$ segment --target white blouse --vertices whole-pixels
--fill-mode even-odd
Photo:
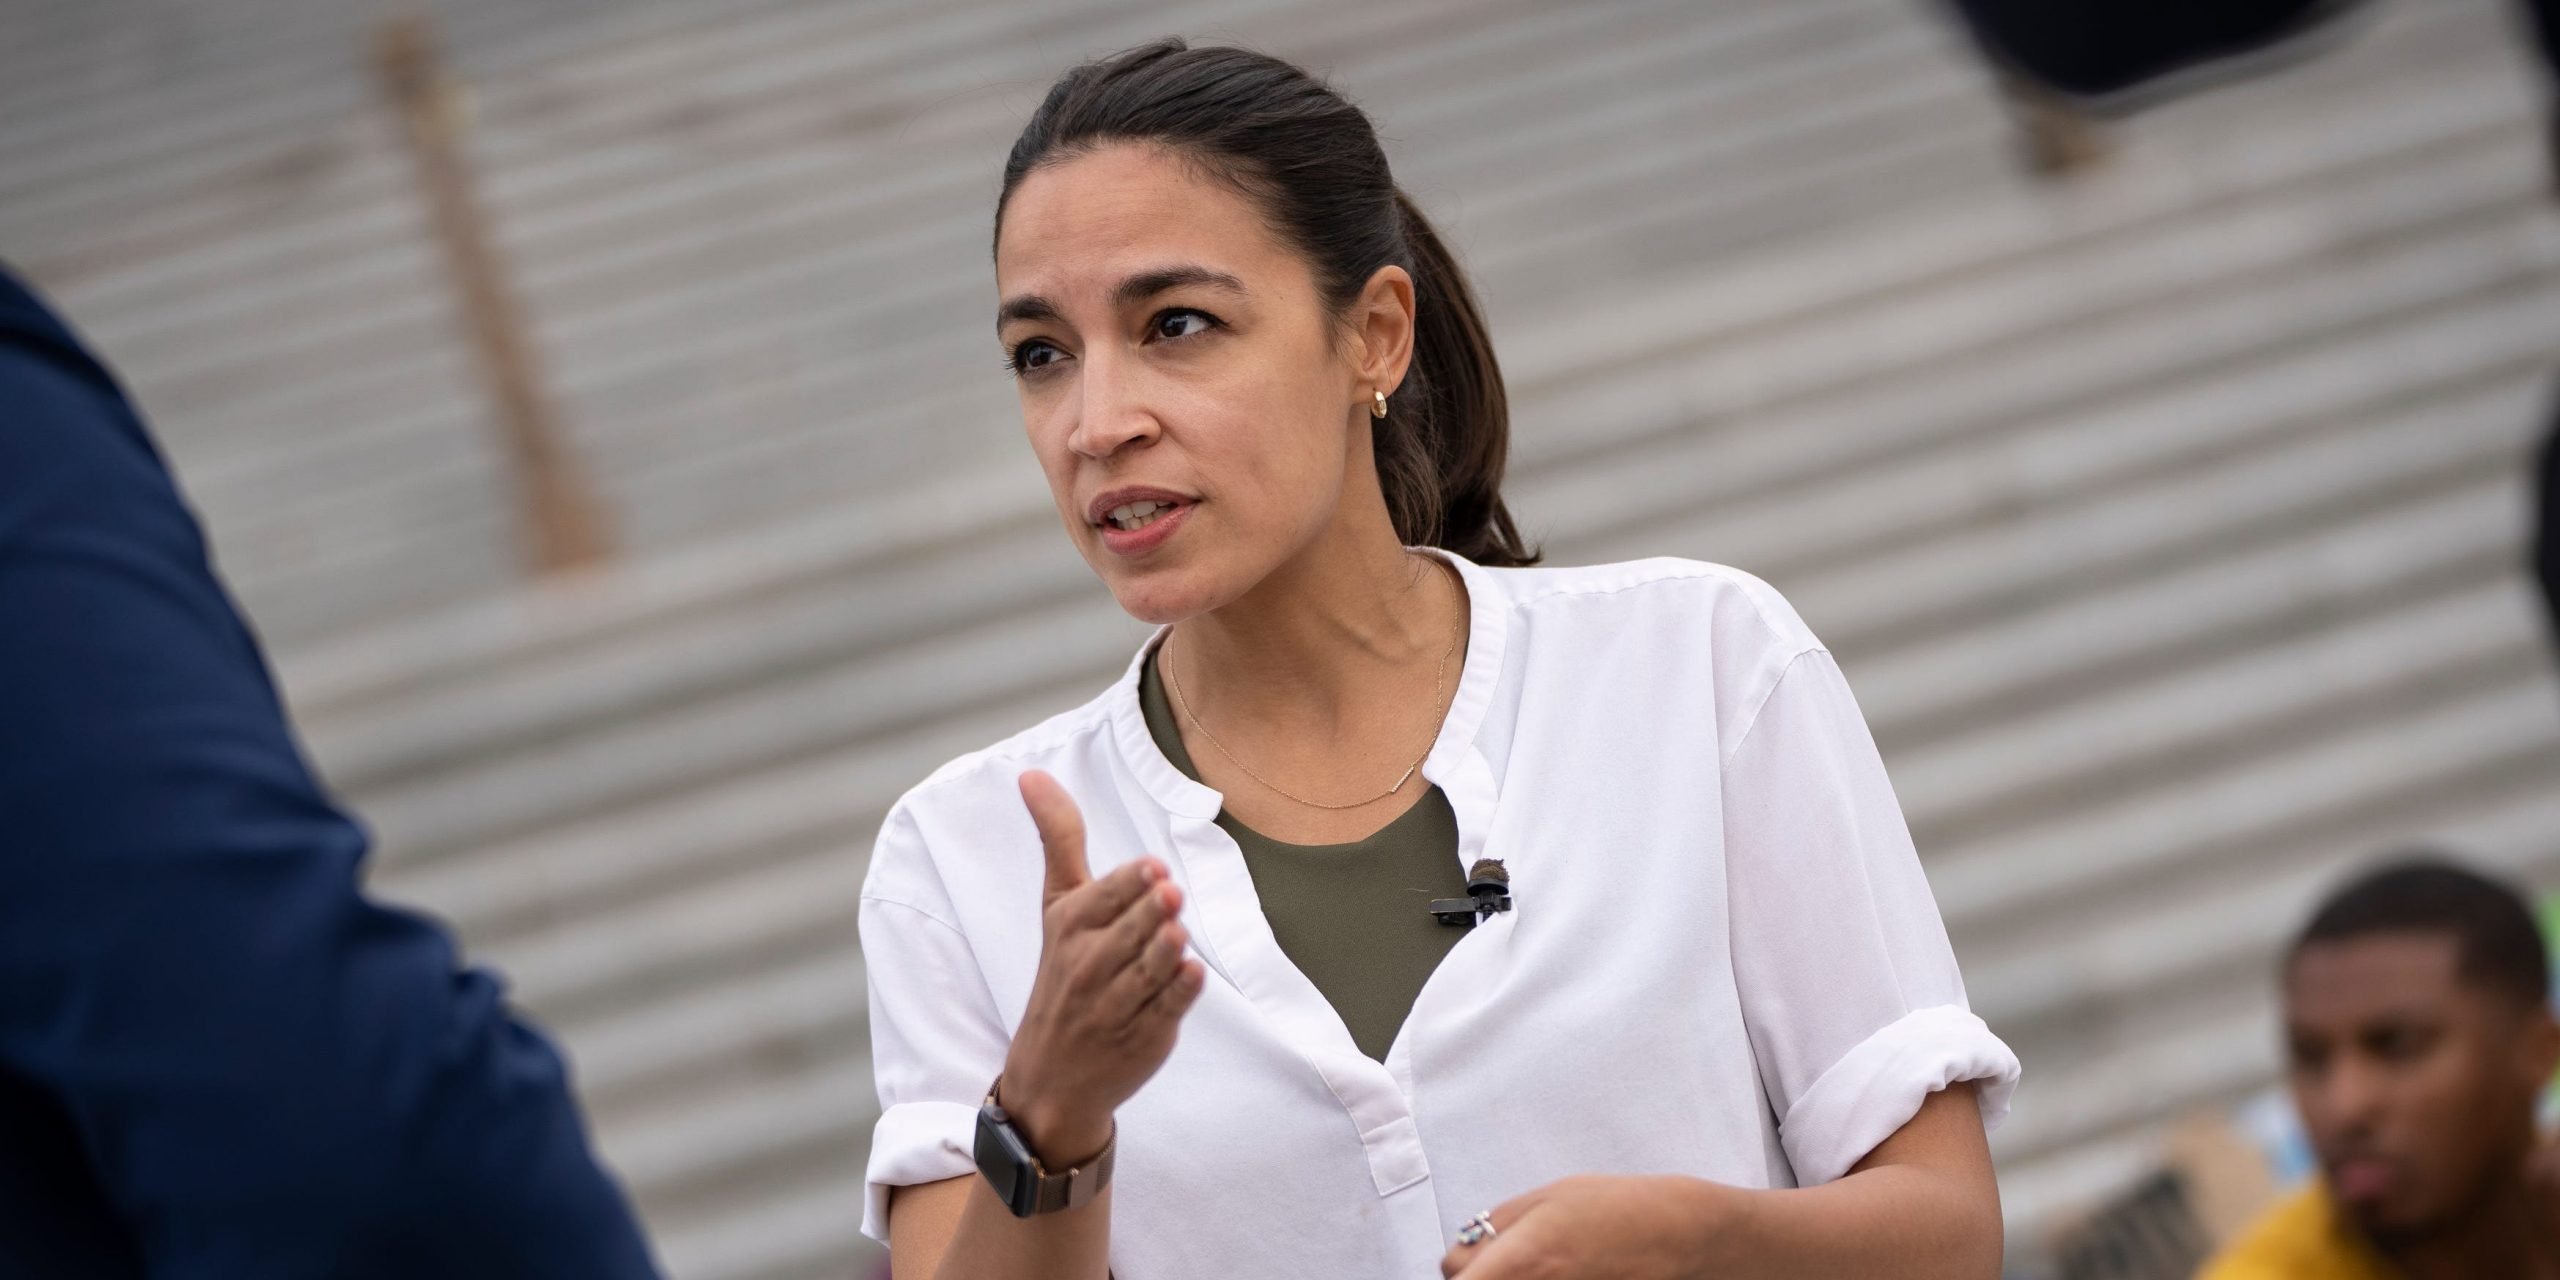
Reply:
[[[1452,556],[1471,599],[1470,645],[1450,710],[1422,770],[1455,809],[1461,868],[1490,856],[1508,867],[1515,907],[1470,930],[1430,975],[1383,1065],[1362,1053],[1331,1006],[1274,942],[1238,846],[1215,822],[1222,796],[1176,770],[1150,738],[1137,695],[1140,661],[1095,701],[940,769],[896,804],[880,833],[860,909],[879,1100],[864,1232],[886,1240],[888,1188],[971,1175],[975,1113],[1024,1011],[1041,949],[1042,851],[1014,781],[1026,768],[1050,771],[1082,807],[1096,877],[1143,853],[1161,856],[1187,895],[1182,917],[1209,978],[1162,1069],[1119,1110],[1110,1265],[1119,1280],[1427,1276],[1469,1214],[1576,1173],[1685,1174],[1756,1189],[1836,1180],[1950,1082],[1977,1080],[1986,1123],[2002,1117],[2020,1070],[2014,1055],[1972,1014],[1937,910],[1872,739],[1833,660],[1777,592],[1746,573],[1668,558],[1588,568],[1487,569]]]

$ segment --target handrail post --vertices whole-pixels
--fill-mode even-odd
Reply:
[[[495,420],[517,484],[520,526],[530,562],[538,571],[553,572],[600,563],[610,546],[601,509],[572,458],[537,372],[534,356],[462,154],[463,112],[460,90],[444,66],[430,21],[415,15],[387,19],[376,32],[376,68],[386,95],[401,118],[445,262],[462,296],[463,318],[492,398]]]

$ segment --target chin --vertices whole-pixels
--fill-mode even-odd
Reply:
[[[2424,1241],[2432,1236],[2448,1213],[2417,1202],[2416,1196],[2404,1195],[2380,1201],[2341,1205],[2341,1210],[2351,1223],[2373,1243],[2388,1250]]]
[[[1100,575],[1122,609],[1135,619],[1153,625],[1170,625],[1211,610],[1226,602],[1233,594],[1219,590],[1214,575],[1185,564],[1143,567],[1114,566]]]

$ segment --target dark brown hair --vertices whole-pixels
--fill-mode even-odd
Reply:
[[[2460,977],[2536,1008],[2549,1000],[2552,976],[2545,944],[2528,902],[2513,886],[2470,869],[2432,851],[2418,851],[2362,875],[2327,897],[2287,953],[2287,962],[2308,947],[2380,934],[2438,934],[2456,943]]]
[[[1236,188],[1256,204],[1278,235],[1306,257],[1327,305],[1343,313],[1379,267],[1399,265],[1415,280],[1417,327],[1412,363],[1374,437],[1377,468],[1397,533],[1406,544],[1438,546],[1492,567],[1534,564],[1540,555],[1523,540],[1499,493],[1509,445],[1507,398],[1487,328],[1462,270],[1424,216],[1396,186],[1370,121],[1359,108],[1303,70],[1276,58],[1234,47],[1192,47],[1172,38],[1078,66],[1054,84],[1012,148],[1005,168],[996,219],[1023,178],[1041,166],[1120,141],[1163,145]]]

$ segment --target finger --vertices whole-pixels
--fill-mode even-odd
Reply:
[[[1063,975],[1086,1002],[1101,999],[1118,975],[1140,956],[1153,932],[1170,916],[1164,903],[1178,892],[1170,884],[1152,885],[1114,917],[1095,922],[1089,903],[1101,896],[1104,886],[1097,883],[1062,900],[1052,911],[1053,933],[1048,944],[1058,950]],[[1096,1007],[1097,1014],[1113,1012]]]
[[[1149,1033],[1177,1024],[1193,1005],[1205,987],[1205,965],[1199,959],[1187,957],[1179,961],[1174,976],[1140,1007],[1130,1023],[1133,1030]]]
[[[1470,1246],[1453,1244],[1446,1250],[1440,1264],[1440,1271],[1445,1280],[1460,1275],[1472,1262],[1481,1246]]]
[[[1519,1280],[1528,1273],[1529,1260],[1536,1252],[1531,1241],[1522,1236],[1505,1232],[1475,1245],[1452,1245],[1442,1259],[1442,1272],[1445,1278],[1463,1273],[1476,1280]]]
[[[1044,902],[1052,901],[1091,880],[1085,853],[1084,824],[1079,810],[1061,784],[1044,772],[1034,770],[1023,773],[1018,779],[1018,789],[1039,833],[1043,847],[1045,863]]]
[[[1441,1261],[1441,1272],[1444,1278],[1457,1276],[1476,1263],[1491,1246],[1489,1241],[1475,1244],[1453,1243],[1447,1248]]]
[[[1167,882],[1159,882],[1148,886],[1103,926],[1096,940],[1095,955],[1099,973],[1108,976],[1137,959],[1160,928],[1177,914],[1181,898],[1180,887]]]
[[[1493,1237],[1473,1245],[1453,1243],[1442,1259],[1443,1277],[1455,1276],[1471,1268],[1478,1277],[1495,1276],[1510,1269],[1503,1257],[1519,1246],[1516,1237],[1507,1237],[1506,1233],[1516,1232],[1527,1210],[1541,1193],[1535,1190],[1500,1205],[1487,1214],[1494,1228]]]
[[[1098,1012],[1105,1018],[1131,1020],[1179,972],[1188,935],[1179,922],[1167,920],[1146,941],[1140,952],[1116,973],[1098,1003]]]
[[[1106,929],[1137,904],[1143,903],[1152,887],[1167,887],[1168,872],[1162,863],[1152,858],[1139,858],[1101,877],[1049,902],[1051,921],[1062,929]]]
[[[1526,1280],[1530,1277],[1555,1274],[1538,1267],[1537,1252],[1529,1242],[1505,1235],[1473,1246],[1453,1246],[1443,1260],[1443,1277],[1456,1276],[1463,1273],[1472,1280]]]

